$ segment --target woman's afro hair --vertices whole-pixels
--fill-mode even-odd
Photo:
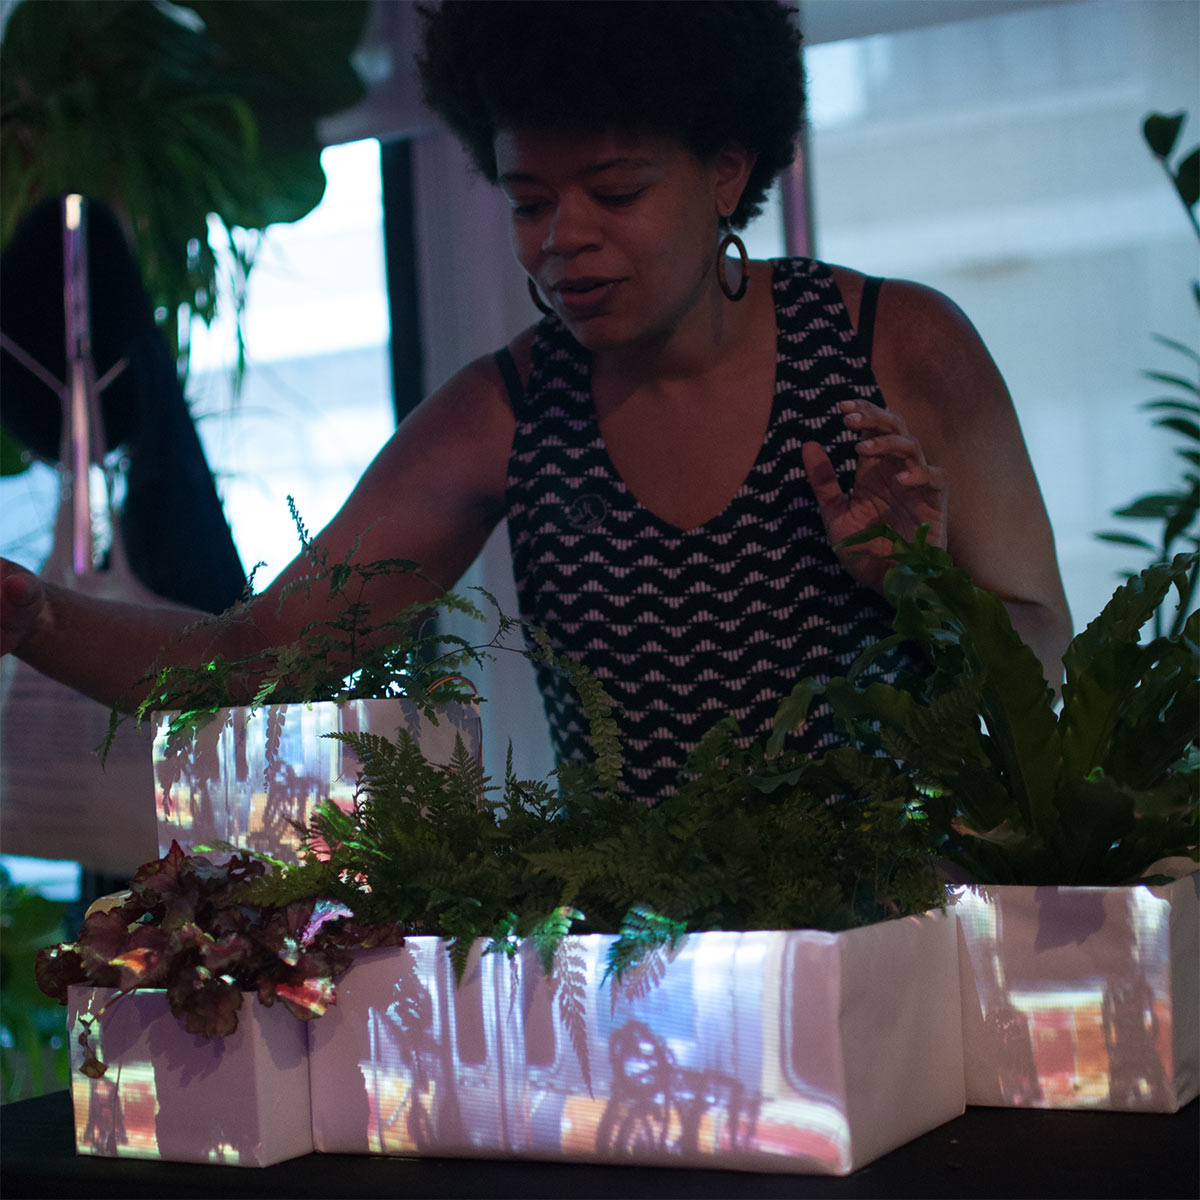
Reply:
[[[800,38],[791,9],[777,0],[484,0],[446,0],[439,7],[421,6],[425,44],[418,61],[425,101],[462,141],[478,169],[493,183],[497,175],[493,145],[497,131],[517,128],[632,129],[672,136],[703,161],[731,143],[757,152],[757,161],[730,225],[739,229],[758,213],[771,182],[792,160],[803,119],[803,89]]]

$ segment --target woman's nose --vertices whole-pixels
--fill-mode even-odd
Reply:
[[[542,250],[547,253],[574,255],[583,249],[594,247],[600,241],[594,221],[588,213],[586,205],[572,199],[563,199],[558,202],[551,212],[542,243]]]

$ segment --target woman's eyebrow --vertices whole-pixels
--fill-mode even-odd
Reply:
[[[615,169],[638,169],[653,166],[653,159],[629,156],[619,156],[610,159],[602,160],[584,167],[581,174],[594,175]],[[497,183],[501,185],[516,183],[540,183],[539,177],[533,173],[516,170],[503,173],[497,176]]]
[[[654,165],[653,160],[645,157],[619,156],[587,166],[583,172],[587,174],[594,174],[613,169],[645,168]]]

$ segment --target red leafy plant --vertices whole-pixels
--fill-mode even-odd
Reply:
[[[134,990],[164,989],[172,1012],[191,1034],[220,1038],[235,1032],[245,992],[255,992],[260,1003],[269,1007],[279,1000],[301,1021],[320,1017],[335,1000],[335,981],[350,966],[352,949],[400,944],[403,939],[396,925],[363,926],[339,903],[312,895],[277,906],[241,900],[245,886],[275,870],[273,863],[239,852],[222,861],[184,852],[175,841],[164,858],[144,864],[133,877],[127,898],[112,908],[88,913],[75,940],[39,950],[34,969],[41,990],[66,1005],[70,985],[117,989],[110,1005]],[[85,1051],[83,1073],[98,1078],[107,1070],[91,1043],[101,1011],[84,1017],[79,1040]]]

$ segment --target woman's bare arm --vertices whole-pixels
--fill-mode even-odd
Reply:
[[[1018,632],[1040,657],[1052,686],[1061,686],[1061,658],[1071,638],[1071,620],[1059,572],[1051,527],[1008,389],[979,335],[960,309],[940,293],[918,284],[889,279],[879,294],[872,365],[889,409],[898,414],[930,464],[942,475],[946,502],[945,544],[957,563],[969,571],[977,584],[1000,595]],[[863,277],[838,269],[839,282],[854,312]]]
[[[355,561],[401,558],[418,562],[422,574],[379,577],[368,583],[363,596],[383,618],[453,585],[478,552],[501,514],[513,424],[499,372],[489,358],[469,365],[423,403],[385,444],[336,516],[318,537],[333,562],[341,561],[361,538]],[[288,584],[312,569],[305,557],[299,555],[255,601],[215,617],[172,606],[153,607],[102,601],[38,580],[12,563],[0,566],[0,649],[99,701],[133,706],[141,698],[137,683],[163,664],[197,664],[214,655],[240,659],[296,639],[307,624],[336,616],[339,605],[320,590],[288,589]]]

